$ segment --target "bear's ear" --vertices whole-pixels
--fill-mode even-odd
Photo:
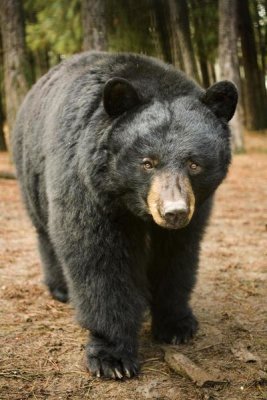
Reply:
[[[235,111],[238,99],[238,94],[236,86],[231,82],[227,80],[216,83],[209,87],[202,98],[202,102],[208,106],[213,112],[217,117],[228,122],[233,116]]]
[[[130,82],[123,78],[115,78],[108,79],[104,87],[103,98],[104,108],[107,113],[112,117],[116,117],[138,105],[141,104],[141,101],[136,90]]]

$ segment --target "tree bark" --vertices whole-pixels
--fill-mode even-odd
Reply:
[[[156,19],[156,26],[159,38],[160,45],[164,60],[169,63],[174,63],[174,58],[172,53],[171,38],[171,31],[169,22],[170,20],[168,5],[164,0],[153,1],[153,8],[155,13]]]
[[[7,149],[5,140],[4,129],[4,119],[5,121],[3,102],[3,87],[2,83],[3,77],[3,58],[2,39],[0,34],[0,151],[6,151]]]
[[[172,21],[172,26],[176,26],[176,30],[183,58],[184,70],[190,77],[195,79],[199,81],[199,79],[196,62],[194,54],[193,49],[191,38],[189,20],[189,13],[188,9],[187,0],[169,0],[170,13]]]
[[[258,1],[253,1],[252,4],[253,5],[254,17],[256,27],[255,29],[257,37],[258,47],[258,53],[260,54],[261,62],[261,69],[265,74],[266,72],[266,64],[265,60],[266,54],[266,42],[263,35],[261,22],[259,14],[258,5]],[[267,13],[267,8],[265,12]]]
[[[159,22],[157,18],[157,10],[163,6],[162,0],[113,0],[106,0],[106,5],[108,44],[109,48],[113,51],[130,51],[143,54],[153,55],[162,58],[169,62],[168,38],[166,26],[161,26],[159,32]],[[168,24],[168,21],[165,21],[165,13],[162,20],[164,25]]]
[[[205,41],[205,36],[203,36],[203,26],[206,22],[205,13],[203,12],[205,5],[202,1],[196,0],[190,0],[191,6],[194,10],[193,17],[194,31],[195,29],[194,39],[196,44],[197,54],[198,59],[200,68],[202,85],[207,88],[211,85],[210,76],[209,78],[208,58],[206,46]]]
[[[246,125],[249,130],[259,130],[267,128],[267,97],[264,79],[264,75],[261,71],[258,64],[256,47],[252,21],[249,9],[248,0],[238,0],[238,6],[239,24],[242,49],[243,61],[245,76],[244,87],[245,91],[244,96],[244,102],[246,111],[245,115]]]
[[[172,60],[173,64],[182,70],[185,71],[185,65],[184,67],[183,57],[180,44],[177,29],[178,29],[177,22],[178,24],[177,18],[177,14],[176,5],[174,0],[169,0],[169,5],[170,27],[170,34],[171,46]]]
[[[4,73],[4,86],[6,105],[6,113],[9,132],[10,134],[14,125],[17,112],[21,103],[29,88],[27,80],[28,67],[26,54],[22,5],[20,0],[5,0],[1,5],[0,9],[1,29],[3,51]]]
[[[165,55],[163,54],[162,45],[159,35],[158,29],[158,25],[159,21],[158,21],[154,5],[153,0],[151,0],[150,4],[149,17],[149,26],[151,37],[151,39],[152,45],[155,50],[155,55],[160,58],[161,57],[165,58]]]
[[[237,87],[240,97],[241,93],[241,82],[239,70],[239,65],[237,44],[238,40],[237,25],[237,0],[219,0],[219,55],[220,79],[226,79],[234,82]],[[243,111],[241,105],[241,101],[239,101],[236,112],[231,122],[232,138],[233,150],[240,152],[244,150],[244,138],[243,134],[244,130],[243,119]]]
[[[211,84],[215,83],[217,80],[217,78],[214,64],[212,62],[208,62],[209,77],[210,83]]]
[[[7,149],[5,141],[4,130],[4,119],[3,110],[2,97],[0,92],[0,151],[6,151]]]
[[[107,50],[107,43],[106,20],[106,11],[105,0],[82,0],[82,22],[84,35],[83,46],[83,50],[95,50],[102,51]]]

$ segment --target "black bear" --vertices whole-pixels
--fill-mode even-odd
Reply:
[[[80,324],[90,330],[91,338],[85,349],[88,368],[94,375],[114,378],[131,377],[138,373],[137,338],[144,311],[149,305],[152,317],[152,333],[157,340],[175,344],[188,341],[197,330],[197,321],[192,312],[189,303],[191,291],[195,283],[201,238],[211,210],[213,193],[226,175],[231,158],[229,129],[227,123],[234,114],[238,95],[232,82],[222,81],[205,90],[171,66],[152,58],[133,54],[112,54],[97,52],[90,52],[74,56],[55,67],[38,81],[28,94],[20,110],[13,136],[13,154],[24,200],[29,214],[36,229],[46,283],[53,297],[61,301],[67,301],[69,296],[75,307]]]

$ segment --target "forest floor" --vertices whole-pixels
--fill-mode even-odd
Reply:
[[[235,156],[228,177],[218,190],[213,214],[203,242],[199,278],[192,300],[194,310],[200,322],[200,328],[196,337],[190,344],[171,347],[176,352],[186,356],[203,370],[216,376],[223,382],[210,382],[204,387],[200,387],[185,374],[176,374],[164,359],[164,349],[152,341],[148,322],[144,323],[140,339],[141,375],[133,380],[118,381],[100,380],[91,376],[84,368],[84,345],[88,334],[76,324],[72,307],[57,302],[51,299],[42,283],[39,259],[34,231],[22,205],[16,180],[0,179],[0,290],[1,294],[0,313],[0,399],[99,399],[137,400],[142,399],[175,400],[215,399],[236,400],[267,399],[267,290],[266,286],[267,266],[267,135],[264,139],[256,135],[247,140],[248,153]],[[6,153],[1,153],[0,158],[0,171],[11,170]]]

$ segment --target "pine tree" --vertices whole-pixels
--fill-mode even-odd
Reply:
[[[15,122],[17,112],[22,101],[28,89],[28,83],[26,78],[28,71],[27,58],[25,46],[25,41],[23,17],[22,4],[19,0],[5,0],[1,5],[0,9],[1,27],[1,31],[3,50],[4,76],[4,85],[6,105],[6,113],[9,132],[11,132]]]
[[[251,130],[259,130],[267,128],[267,95],[264,81],[265,77],[259,67],[254,33],[252,20],[249,8],[248,0],[238,0],[238,9],[240,33],[242,48],[242,57],[245,75],[244,84],[244,98],[246,127]]]
[[[237,0],[219,0],[219,55],[220,79],[227,79],[233,81],[237,87],[240,95],[241,91],[241,83],[239,69],[239,65],[237,43],[238,39],[237,26]],[[243,114],[240,100],[235,114],[231,122],[232,132],[232,141],[234,150],[239,152],[244,150],[244,144],[243,133],[244,129],[243,124]]]
[[[82,0],[82,22],[84,34],[83,49],[86,50],[99,50],[99,51],[107,49],[106,24],[106,9],[105,0]]]

